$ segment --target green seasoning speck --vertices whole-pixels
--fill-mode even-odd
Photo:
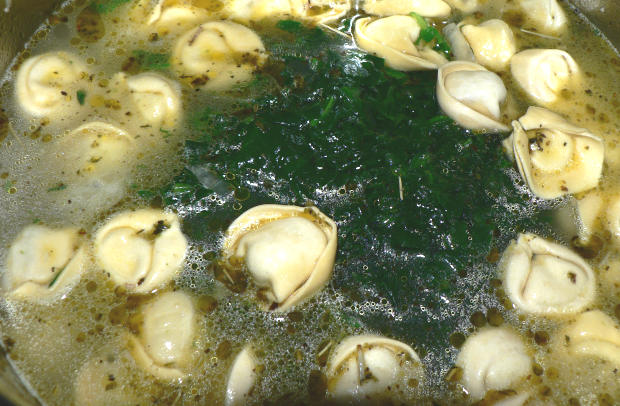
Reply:
[[[100,13],[108,13],[112,11],[122,5],[131,1],[132,0],[100,0],[94,2],[93,5],[96,11]]]
[[[167,138],[171,136],[173,136],[172,135],[171,131],[161,128],[160,127],[159,131],[164,134],[163,137],[163,138]]]
[[[59,184],[55,186],[48,189],[47,188],[47,192],[60,191],[65,189],[68,187],[63,183],[59,183]]]
[[[48,288],[51,288],[57,281],[64,270],[65,270],[66,266],[65,266],[56,271],[56,272],[53,278],[48,285]]]
[[[83,90],[78,90],[76,93],[78,102],[80,105],[84,105],[86,96],[86,92]]]
[[[169,59],[169,55],[165,53],[155,53],[142,50],[134,50],[132,53],[140,65],[141,69],[146,71],[151,70],[167,70],[170,66]]]

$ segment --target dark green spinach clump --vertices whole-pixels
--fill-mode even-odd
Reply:
[[[369,285],[402,309],[412,304],[412,291],[428,288],[450,294],[459,275],[485,259],[492,247],[514,237],[514,226],[540,228],[541,216],[523,216],[529,197],[520,195],[508,173],[511,164],[502,153],[499,134],[478,134],[462,129],[440,111],[435,98],[436,72],[403,73],[386,67],[383,60],[348,47],[345,40],[291,21],[279,22],[276,35],[264,37],[272,56],[270,65],[260,74],[271,79],[281,90],[276,94],[266,94],[243,103],[230,114],[209,109],[195,112],[191,118],[193,127],[202,136],[185,144],[189,167],[163,192],[165,203],[190,205],[215,190],[196,175],[196,167],[208,168],[244,197],[186,219],[186,229],[193,238],[204,238],[204,230],[221,230],[241,212],[231,209],[241,202],[244,210],[257,204],[281,202],[300,205],[310,200],[339,224],[339,251],[335,285],[346,290],[360,290]]]

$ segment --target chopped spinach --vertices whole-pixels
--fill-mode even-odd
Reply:
[[[420,31],[418,39],[415,42],[416,45],[423,41],[424,43],[431,44],[433,49],[439,52],[444,53],[447,58],[450,53],[451,49],[449,45],[438,30],[432,26],[428,24],[425,18],[414,12],[410,12],[410,16],[415,19],[420,27]]]
[[[213,233],[221,232],[242,211],[261,203],[284,203],[302,205],[310,200],[339,224],[339,246],[334,285],[347,294],[372,289],[400,310],[416,307],[416,294],[426,289],[448,295],[456,294],[456,282],[464,273],[473,272],[493,248],[502,249],[520,228],[549,234],[549,221],[542,206],[532,206],[531,197],[514,186],[512,164],[505,158],[501,146],[503,135],[477,133],[461,128],[441,112],[435,98],[436,72],[399,72],[385,66],[382,59],[343,46],[347,41],[316,28],[307,28],[296,23],[280,22],[276,27],[294,35],[266,35],[264,39],[272,57],[271,66],[261,74],[272,75],[281,92],[261,96],[240,104],[232,114],[211,108],[190,112],[191,127],[203,136],[186,143],[187,168],[162,192],[167,205],[192,205],[199,201],[210,209],[189,215],[183,223],[191,238],[210,239]],[[231,186],[217,191],[212,180],[197,177],[195,167],[207,168]],[[206,198],[214,193],[226,203],[217,204]],[[233,198],[242,187],[245,192],[242,200]]]

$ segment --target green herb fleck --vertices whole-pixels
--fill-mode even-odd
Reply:
[[[108,13],[112,11],[122,5],[131,1],[132,0],[100,0],[94,2],[93,5],[96,11],[100,13]]]
[[[163,137],[164,139],[169,137],[172,136],[172,132],[163,128],[160,127],[159,131],[164,134]]]
[[[64,266],[58,270],[56,272],[53,278],[48,285],[48,288],[50,288],[55,284],[66,267],[66,265]]]
[[[7,180],[4,185],[4,188],[5,192],[9,193],[11,188],[14,186],[14,182],[9,180]]]
[[[452,50],[449,45],[438,30],[429,24],[428,23],[425,18],[414,12],[411,12],[409,15],[417,21],[420,27],[420,31],[419,36],[415,43],[417,45],[422,41],[427,44],[432,45],[433,50],[443,53],[447,58]]]
[[[166,70],[170,68],[169,55],[166,53],[155,53],[143,50],[134,50],[132,53],[135,58],[140,65],[142,70]]]
[[[60,191],[65,189],[68,187],[63,183],[59,183],[59,184],[55,186],[48,189],[47,188],[47,192],[58,191]]]
[[[78,90],[76,93],[78,102],[80,105],[84,105],[85,101],[86,93],[84,90]]]

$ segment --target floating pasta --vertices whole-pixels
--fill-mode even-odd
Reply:
[[[181,267],[185,258],[187,247],[187,241],[180,229],[179,219],[175,214],[153,209],[142,209],[135,211],[123,212],[113,217],[97,231],[95,238],[95,254],[98,262],[117,284],[124,286],[129,290],[139,293],[148,293],[161,287],[172,279],[176,273]]]
[[[363,4],[363,11],[369,14],[381,16],[404,15],[414,12],[424,17],[435,18],[442,18],[449,17],[451,12],[450,6],[442,0],[365,0]]]
[[[172,58],[172,63],[178,75],[192,86],[212,90],[225,90],[251,79],[254,73],[266,60],[265,48],[259,36],[253,31],[245,26],[228,21],[215,21],[205,23],[189,31],[180,37],[175,46]]]
[[[248,344],[236,357],[230,371],[227,383],[225,406],[240,406],[248,404],[248,400],[252,389],[255,383],[257,376],[257,366],[256,357],[251,347]]]
[[[608,316],[600,310],[593,310],[580,314],[574,322],[568,325],[562,332],[560,336],[564,338],[563,342],[569,354],[576,356],[587,356],[601,358],[620,367],[620,329],[617,324]]]
[[[6,271],[3,278],[3,287],[13,297],[30,300],[54,298],[65,292],[78,281],[83,270],[86,260],[82,239],[77,228],[55,229],[36,224],[25,227],[13,242],[8,252]]]
[[[487,328],[480,331],[467,338],[461,349],[457,358],[456,365],[462,369],[462,384],[473,400],[481,400],[489,390],[497,391],[517,388],[524,379],[531,373],[532,361],[524,344],[518,334],[507,328]]]
[[[65,114],[69,111],[71,106],[78,108],[79,104],[76,92],[80,90],[80,86],[88,86],[88,74],[84,65],[78,57],[66,52],[49,52],[44,54],[31,57],[22,63],[16,76],[16,95],[20,106],[28,113],[35,116],[44,116],[52,114]]]
[[[504,21],[497,19],[491,19],[479,25],[464,25],[460,27],[460,31],[471,48],[476,62],[494,71],[503,71],[516,51],[516,41],[513,33],[511,29]]]
[[[195,312],[190,298],[182,292],[167,292],[157,297],[151,302],[146,304],[142,312],[143,320],[139,336],[129,335],[128,347],[137,364],[157,378],[164,380],[180,380],[186,375],[185,368],[189,365],[192,355],[192,343],[196,329]]]
[[[509,127],[500,121],[500,107],[506,97],[506,89],[501,79],[494,73],[475,63],[462,61],[454,61],[441,66],[438,71],[437,88],[437,99],[440,106],[445,113],[463,127],[477,130],[500,131],[508,131]]]
[[[530,49],[518,53],[513,56],[510,62],[511,70],[513,76],[524,91],[536,102],[542,104],[549,104],[556,101],[560,92],[567,87],[574,86],[579,79],[579,69],[576,63],[573,59],[567,52],[556,49]]]
[[[512,242],[503,255],[502,264],[504,284],[507,295],[519,310],[529,313],[544,315],[556,315],[576,313],[585,309],[594,300],[596,291],[596,278],[591,268],[580,256],[563,246],[553,243],[533,234],[520,234],[517,240]]]
[[[408,16],[391,16],[386,18],[374,19],[369,17],[356,20],[354,33],[357,46],[363,50],[385,59],[387,65],[395,69],[406,71],[417,70],[433,70],[448,62],[444,56],[427,45],[422,44],[416,45],[421,29],[416,19]]]
[[[582,192],[596,187],[603,169],[604,151],[602,140],[585,129],[572,125],[561,116],[543,108],[535,107],[530,107],[525,115],[512,123],[513,129],[512,135],[504,142],[508,149],[512,149],[520,173],[533,194],[544,199],[551,199],[572,193]]]
[[[337,241],[337,228],[335,223],[316,208],[278,205],[261,205],[246,211],[231,224],[227,231],[224,245],[223,256],[230,266],[238,266],[243,264],[261,289],[271,308],[281,311],[285,310],[311,296],[321,289],[331,276],[335,257]]]
[[[421,381],[424,375],[423,369],[417,354],[411,347],[399,341],[375,335],[361,335],[346,337],[335,347],[330,357],[328,364],[327,378],[328,392],[335,400],[350,402],[389,400],[399,396],[398,387],[405,387],[410,380]]]

